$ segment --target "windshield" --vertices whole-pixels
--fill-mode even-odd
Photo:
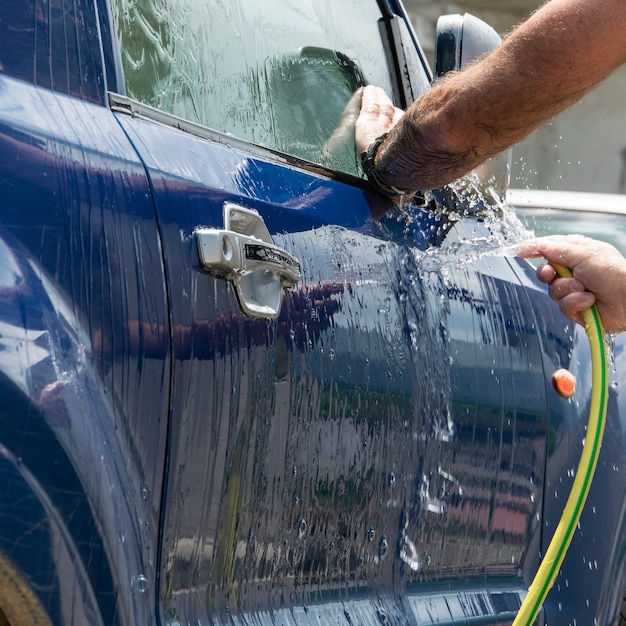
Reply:
[[[393,90],[380,24],[381,14],[375,1],[345,0],[339,3],[325,0],[115,0],[118,33],[121,47],[127,93],[130,97],[174,115],[264,146],[348,172],[357,173],[353,133],[354,114],[358,107],[350,111],[350,98],[361,85],[370,83],[381,86],[391,95]],[[427,89],[428,79],[423,70],[416,83]]]

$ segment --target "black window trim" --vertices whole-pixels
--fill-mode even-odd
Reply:
[[[365,191],[372,191],[371,184],[367,180],[339,170],[334,170],[320,164],[313,162],[273,149],[261,146],[250,141],[217,131],[201,124],[187,120],[142,103],[125,95],[110,91],[108,95],[109,107],[113,112],[128,115],[134,118],[155,123],[169,128],[173,128],[200,138],[229,147],[233,147],[252,156],[276,162],[281,165],[295,167],[330,180],[340,182]]]

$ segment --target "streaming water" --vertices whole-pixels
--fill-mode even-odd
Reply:
[[[515,256],[517,244],[533,236],[533,232],[527,229],[517,216],[512,206],[492,187],[484,187],[475,176],[469,176],[429,195],[426,199],[433,199],[451,208],[448,218],[452,223],[468,216],[474,216],[486,226],[486,234],[473,232],[461,233],[449,238],[441,247],[431,247],[420,253],[420,267],[426,271],[440,271],[444,268],[452,266],[463,266],[486,256]]]

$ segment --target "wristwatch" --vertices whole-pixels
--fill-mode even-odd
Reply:
[[[368,178],[380,192],[393,197],[398,197],[411,195],[415,192],[408,190],[403,190],[383,182],[376,173],[375,164],[375,157],[380,146],[389,134],[386,132],[373,141],[368,147],[367,150],[362,152],[360,156],[362,170]]]

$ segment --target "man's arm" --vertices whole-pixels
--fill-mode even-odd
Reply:
[[[401,189],[419,190],[432,189],[455,180],[489,158],[518,142],[539,126],[578,100],[626,60],[626,2],[622,0],[551,0],[508,36],[500,47],[467,68],[443,77],[431,90],[410,106],[394,127],[394,120],[401,116],[381,89],[365,87],[361,112],[356,125],[357,151],[362,152],[381,134],[390,131],[375,155],[375,173],[385,183]]]

